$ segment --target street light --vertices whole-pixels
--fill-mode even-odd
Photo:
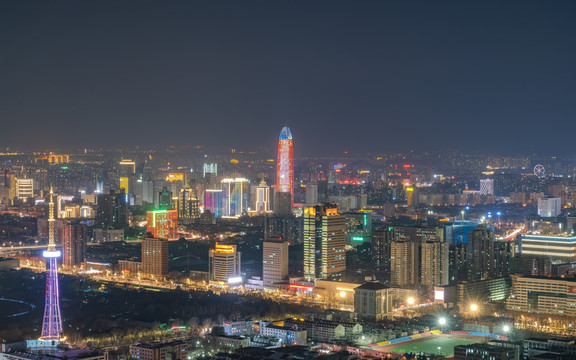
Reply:
[[[506,333],[510,331],[510,327],[508,325],[504,325],[502,329],[504,333]]]
[[[474,312],[476,312],[478,310],[478,306],[475,304],[471,304],[470,306],[470,310]]]
[[[438,321],[440,325],[445,325],[446,323],[446,318],[442,317],[438,319]]]
[[[407,299],[408,304],[410,305],[414,305],[415,303],[415,299],[412,297],[411,297]]]

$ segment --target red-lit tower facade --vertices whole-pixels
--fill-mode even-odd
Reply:
[[[294,161],[292,135],[288,125],[282,128],[279,138],[277,160],[276,189],[276,194],[278,197],[278,193],[290,193],[290,206],[293,207],[294,199]]]

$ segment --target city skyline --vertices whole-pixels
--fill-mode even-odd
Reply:
[[[575,3],[506,2],[413,4],[398,2],[352,4],[332,1],[309,4],[226,2],[224,7],[209,2],[177,3],[165,8],[150,4],[123,4],[104,2],[96,4],[76,3],[42,4],[2,3],[0,10],[0,31],[4,45],[0,51],[0,75],[3,79],[0,113],[4,125],[0,140],[2,147],[34,149],[58,146],[66,149],[87,146],[183,145],[246,148],[256,146],[275,148],[272,139],[279,124],[287,124],[299,133],[294,144],[302,154],[353,151],[439,151],[449,148],[471,153],[552,153],[573,154],[570,143],[576,112],[573,105],[576,53],[572,38],[576,26],[572,20]],[[553,124],[545,133],[555,141],[546,141],[533,130]],[[319,146],[318,135],[331,140]]]

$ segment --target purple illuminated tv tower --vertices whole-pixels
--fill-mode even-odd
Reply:
[[[54,213],[53,192],[51,186],[50,191],[49,214],[48,224],[49,226],[49,244],[47,250],[43,252],[44,257],[48,259],[49,264],[47,272],[46,282],[45,307],[42,330],[40,340],[60,340],[62,333],[62,323],[60,310],[59,295],[58,268],[57,258],[61,255],[60,251],[56,250],[54,238]]]

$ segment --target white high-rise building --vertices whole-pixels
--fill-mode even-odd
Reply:
[[[289,245],[287,241],[272,239],[270,239],[263,242],[263,283],[265,287],[274,287],[288,279]]]
[[[23,199],[30,198],[34,196],[34,180],[32,179],[22,178],[18,178],[16,181],[16,197],[19,199]]]
[[[547,197],[543,198],[538,198],[538,215],[542,217],[556,217],[561,215],[561,198],[555,197]]]
[[[210,249],[209,254],[209,273],[210,281],[214,281],[228,283],[235,283],[243,281],[240,279],[241,274],[240,269],[241,257],[241,253],[237,251],[236,245],[225,245],[216,243],[214,249]]]

